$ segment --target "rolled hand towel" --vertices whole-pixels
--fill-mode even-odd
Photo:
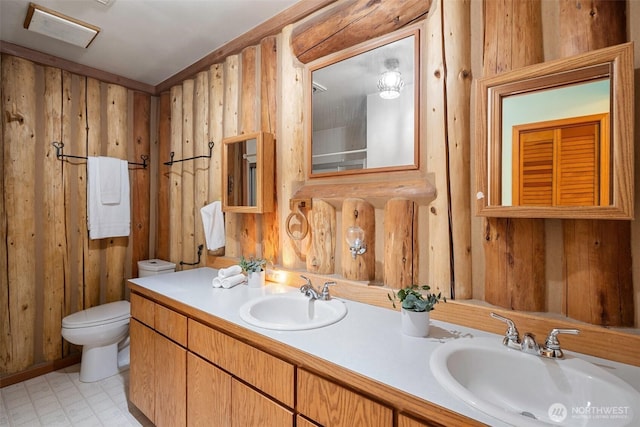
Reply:
[[[215,288],[219,288],[222,287],[222,282],[221,284],[222,279],[219,277],[214,277],[212,282],[212,286]]]
[[[237,275],[241,273],[242,273],[242,269],[239,265],[235,265],[228,268],[219,269],[218,273],[218,277],[222,279]]]
[[[232,276],[221,279],[221,286],[226,289],[228,289],[240,284],[244,283],[246,281],[246,277],[242,274],[238,274],[233,276]]]

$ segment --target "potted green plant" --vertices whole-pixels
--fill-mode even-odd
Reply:
[[[431,288],[427,285],[413,285],[387,295],[394,308],[396,308],[396,301],[399,301],[401,306],[402,331],[407,335],[421,337],[426,337],[429,333],[430,313],[435,307],[435,305],[441,301],[446,303],[446,298],[442,297],[440,292],[437,294],[429,292]]]
[[[242,255],[239,265],[242,269],[247,275],[249,287],[259,287],[265,285],[265,267],[267,263],[266,259],[260,258],[251,257],[247,259]]]

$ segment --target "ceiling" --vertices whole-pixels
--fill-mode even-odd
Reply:
[[[110,0],[109,4],[104,5],[105,0],[35,0],[36,4],[101,28],[100,32],[87,49],[79,47],[24,29],[23,25],[30,0],[0,0],[0,36],[1,40],[124,77],[153,86],[157,85],[229,42],[291,6],[300,0]]]

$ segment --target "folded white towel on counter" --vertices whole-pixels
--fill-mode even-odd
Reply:
[[[218,270],[218,277],[221,278],[225,278],[237,275],[241,273],[242,273],[242,269],[239,265],[235,265],[227,268],[223,268]]]
[[[128,164],[126,160],[110,159],[105,162],[103,157],[88,157],[87,164],[87,222],[90,239],[98,239],[111,237],[130,236],[130,194]],[[119,183],[117,191],[112,185],[102,185],[105,180],[112,180]],[[113,202],[119,198],[119,202]],[[115,196],[116,191],[119,196]]]
[[[201,214],[206,242],[208,250],[215,250],[225,246],[225,235],[224,218],[221,207],[221,201],[215,201],[201,208]]]
[[[218,276],[213,279],[212,286],[215,288],[221,288],[228,289],[241,284],[246,281],[246,277],[242,274],[238,274],[228,277],[222,278]]]

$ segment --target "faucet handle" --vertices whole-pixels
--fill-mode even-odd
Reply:
[[[508,328],[505,334],[505,338],[503,342],[506,346],[511,342],[516,344],[520,343],[519,333],[514,322],[510,319],[493,312],[489,314],[494,318],[501,321],[506,323]]]
[[[325,282],[321,290],[321,297],[323,300],[327,300],[331,299],[330,293],[329,291],[329,287],[332,286],[336,285],[336,281],[327,281],[329,282]]]
[[[545,344],[545,348],[552,350],[560,350],[560,344],[557,337],[558,334],[569,334],[576,335],[580,333],[580,330],[576,329],[571,329],[553,328],[549,333],[546,339]]]

